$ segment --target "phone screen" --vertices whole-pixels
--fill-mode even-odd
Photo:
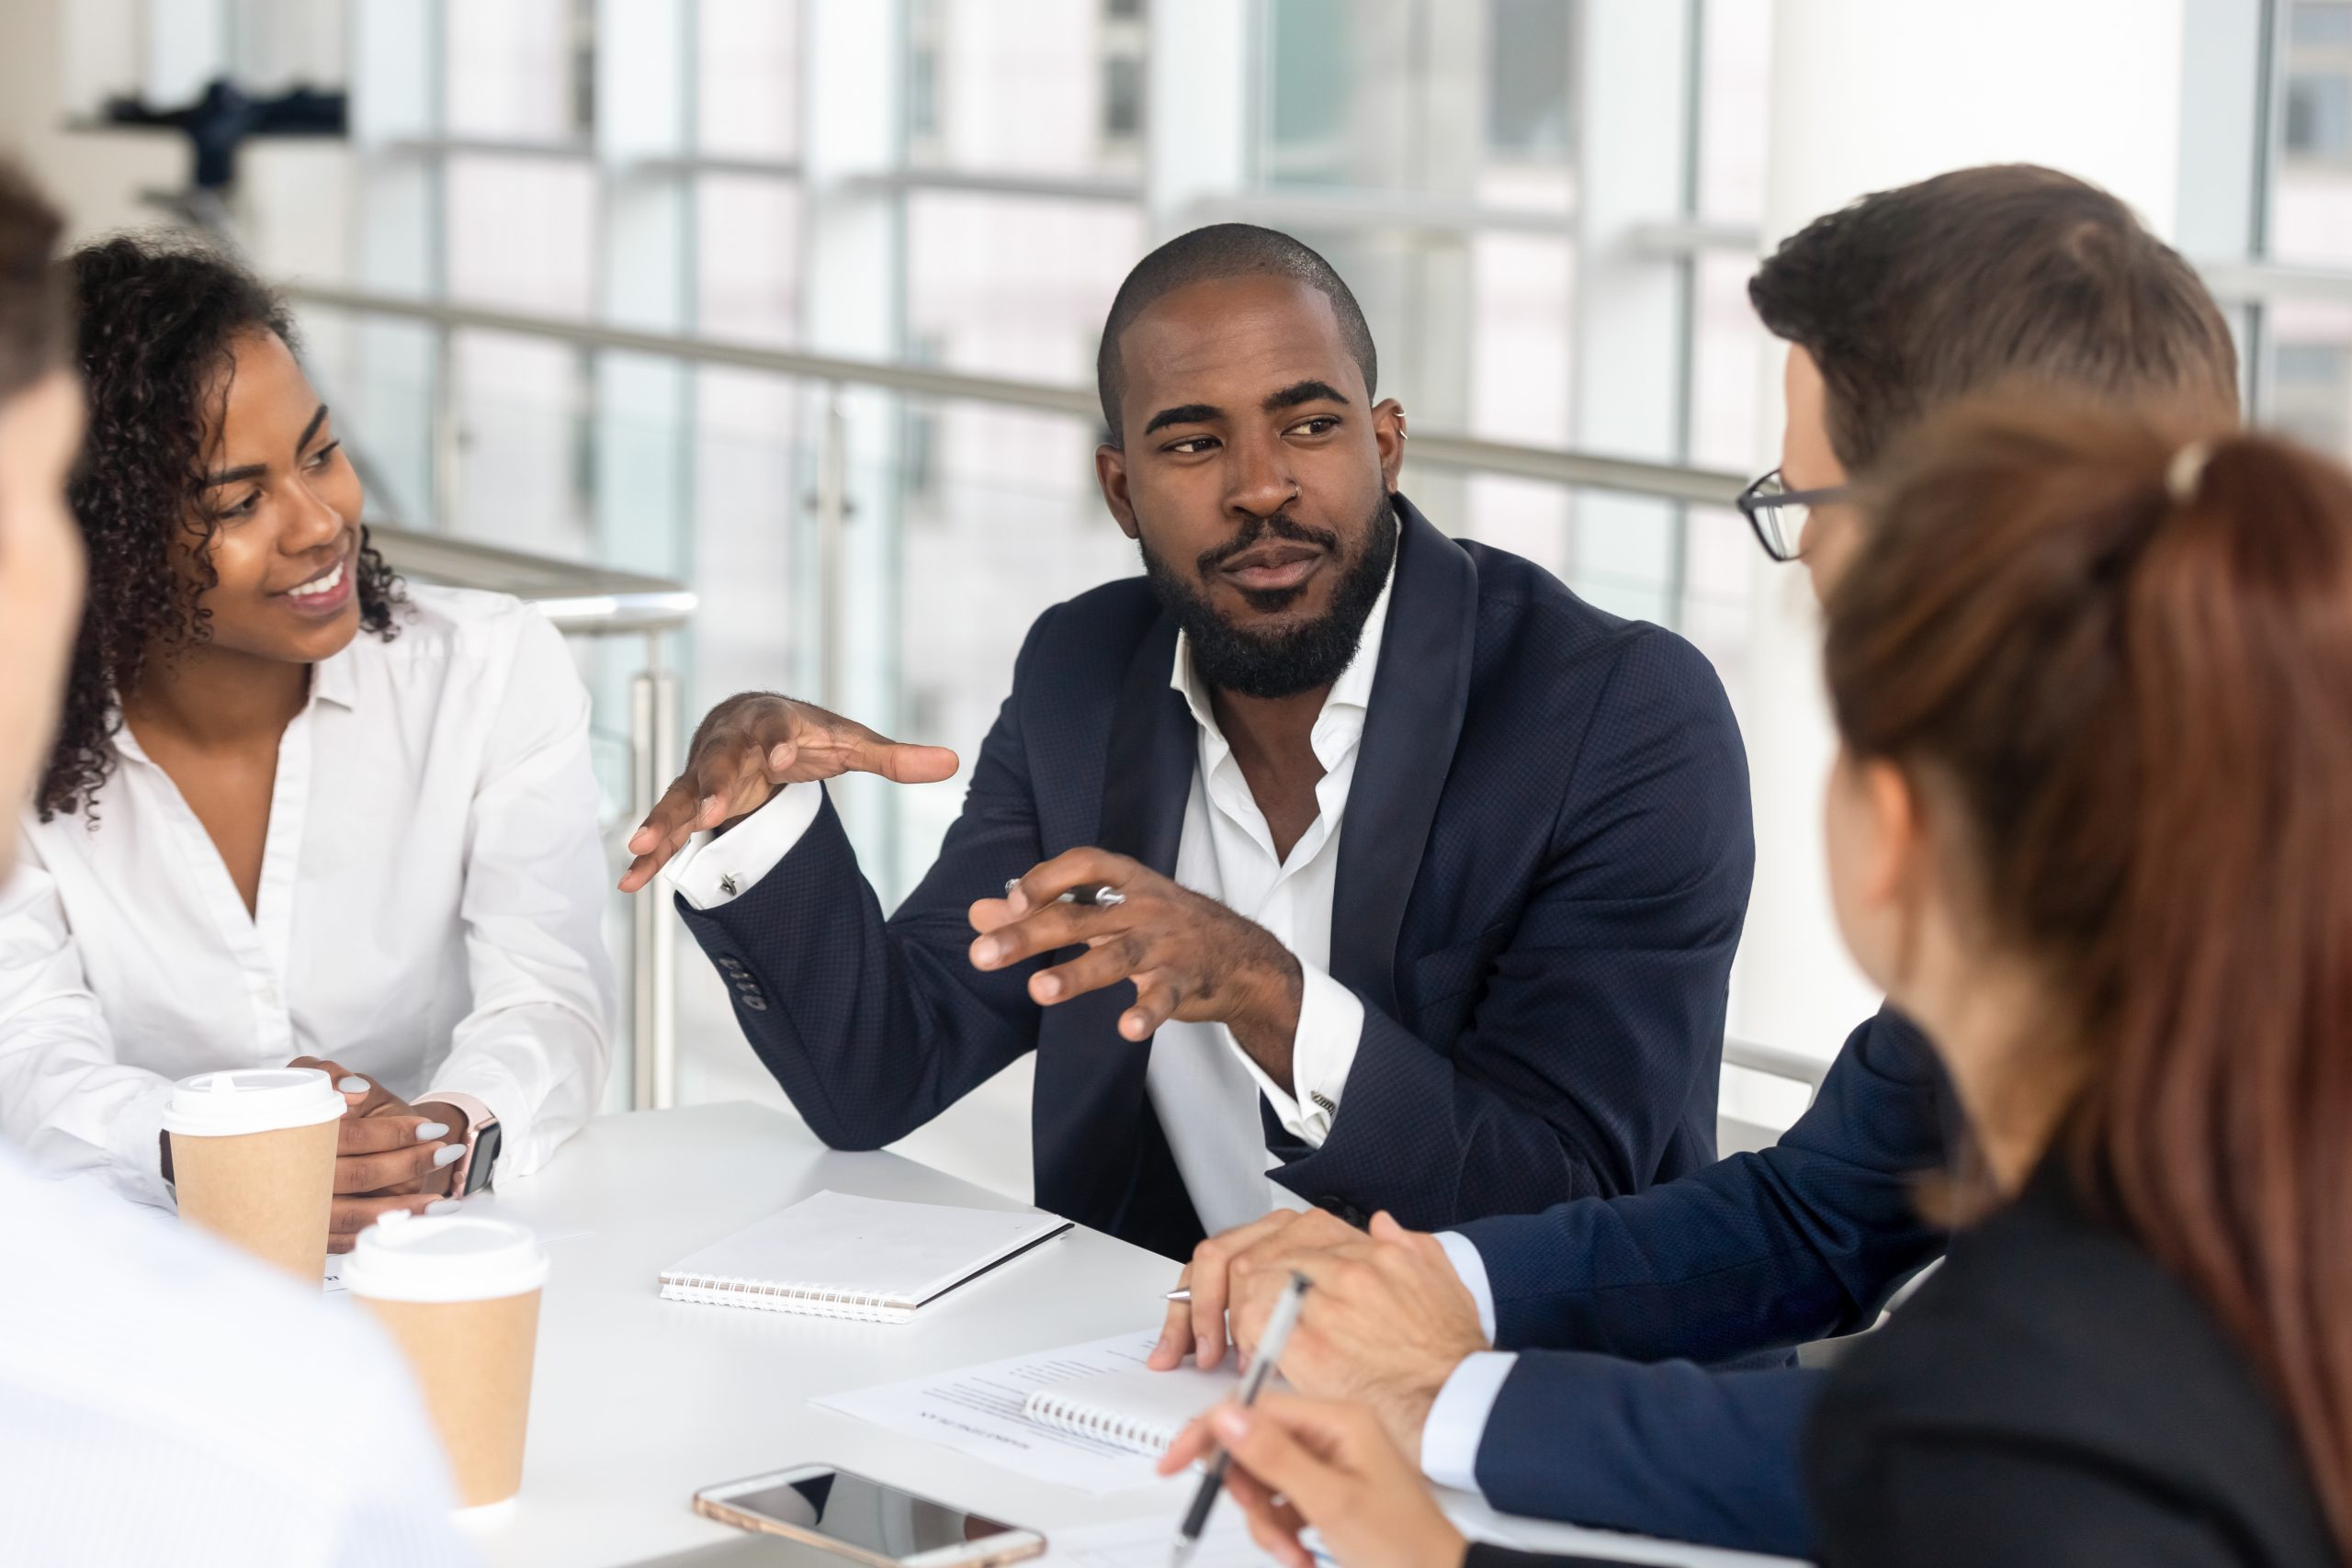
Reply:
[[[1013,1528],[849,1472],[811,1468],[756,1489],[728,1494],[723,1500],[730,1506],[890,1558],[902,1559],[944,1547],[960,1546],[1007,1533]]]

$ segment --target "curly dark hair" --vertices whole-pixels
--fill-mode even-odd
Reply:
[[[121,722],[117,694],[135,688],[153,649],[208,638],[210,615],[201,598],[215,583],[208,551],[217,522],[196,504],[209,419],[217,427],[238,337],[266,331],[295,348],[293,322],[283,302],[241,265],[210,247],[177,237],[116,237],[77,251],[68,261],[78,310],[78,357],[90,409],[85,453],[68,492],[89,557],[88,595],[72,664],[59,733],[37,796],[41,820],[89,808],[118,759],[112,737]],[[389,640],[394,635],[402,586],[362,533],[356,584],[363,629]],[[174,570],[174,553],[192,548],[197,569],[192,578]]]

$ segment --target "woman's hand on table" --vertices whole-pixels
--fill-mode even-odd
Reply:
[[[1313,1568],[1315,1558],[1298,1538],[1311,1526],[1343,1568],[1462,1568],[1468,1543],[1441,1510],[1415,1465],[1397,1449],[1376,1415],[1362,1405],[1268,1392],[1248,1411],[1226,1404],[1186,1427],[1159,1463],[1161,1474],[1171,1474],[1223,1447],[1233,1456],[1225,1486],[1244,1510],[1256,1542],[1288,1568]]]
[[[306,1056],[294,1059],[289,1066],[324,1070],[345,1099],[347,1108],[339,1127],[333,1203],[330,1215],[329,1251],[348,1252],[359,1233],[389,1212],[427,1213],[437,1203],[449,1202],[450,1171],[465,1154],[466,1119],[446,1105],[411,1106],[380,1085],[330,1060]]]

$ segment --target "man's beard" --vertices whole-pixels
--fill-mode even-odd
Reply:
[[[1384,587],[1396,556],[1400,528],[1391,502],[1384,495],[1365,525],[1365,547],[1359,559],[1346,570],[1323,616],[1279,632],[1261,633],[1235,626],[1219,615],[1195,583],[1182,577],[1138,541],[1147,572],[1164,606],[1174,615],[1187,637],[1195,671],[1208,686],[1252,698],[1282,699],[1331,684],[1351,664],[1359,649],[1364,626]],[[1267,536],[1317,545],[1336,558],[1339,540],[1327,530],[1309,528],[1279,513],[1254,520],[1244,531],[1197,558],[1196,569],[1202,580]],[[1253,607],[1272,612],[1305,591],[1304,587],[1271,592],[1242,591]]]

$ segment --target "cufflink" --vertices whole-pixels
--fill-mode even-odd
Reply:
[[[739,890],[736,879],[732,874],[726,874],[721,876],[719,883],[720,889],[725,896],[731,897],[737,896]]]
[[[1328,1114],[1336,1115],[1336,1103],[1321,1091],[1310,1091],[1309,1099]]]

